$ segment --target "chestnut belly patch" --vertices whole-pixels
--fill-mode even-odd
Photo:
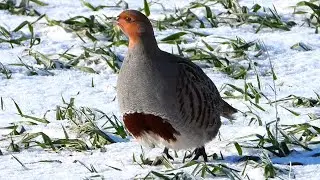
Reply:
[[[124,114],[123,119],[125,125],[128,130],[135,138],[139,138],[140,137],[145,133],[153,133],[159,136],[165,140],[169,142],[172,141],[176,141],[177,139],[175,135],[180,135],[180,134],[177,130],[173,128],[171,124],[163,119],[161,117],[149,114],[139,113],[132,113],[128,114]]]

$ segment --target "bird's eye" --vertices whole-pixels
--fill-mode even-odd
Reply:
[[[125,17],[125,19],[127,22],[131,22],[133,20],[129,17]]]

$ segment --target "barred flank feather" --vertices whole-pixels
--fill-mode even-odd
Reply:
[[[195,123],[198,127],[203,128],[211,127],[216,128],[214,125],[219,124],[220,120],[221,104],[223,100],[221,98],[217,89],[214,84],[211,80],[202,70],[202,69],[193,63],[187,60],[182,59],[178,61],[180,73],[177,88],[178,99],[180,106],[180,112],[185,123]]]

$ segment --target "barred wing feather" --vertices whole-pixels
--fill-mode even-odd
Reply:
[[[199,128],[205,128],[213,126],[218,122],[215,121],[220,121],[220,116],[221,106],[220,104],[222,100],[217,89],[214,84],[208,76],[203,72],[201,68],[191,62],[184,60],[178,60],[179,71],[179,75],[178,80],[177,91],[179,110],[180,115],[182,120],[186,123],[196,124]]]

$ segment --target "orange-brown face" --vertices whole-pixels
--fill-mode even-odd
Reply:
[[[117,20],[117,24],[126,35],[129,39],[129,47],[132,46],[140,41],[142,36],[149,34],[153,34],[152,26],[150,22],[147,17],[140,12],[139,11],[131,10],[125,10],[127,11],[123,11],[118,17]]]

